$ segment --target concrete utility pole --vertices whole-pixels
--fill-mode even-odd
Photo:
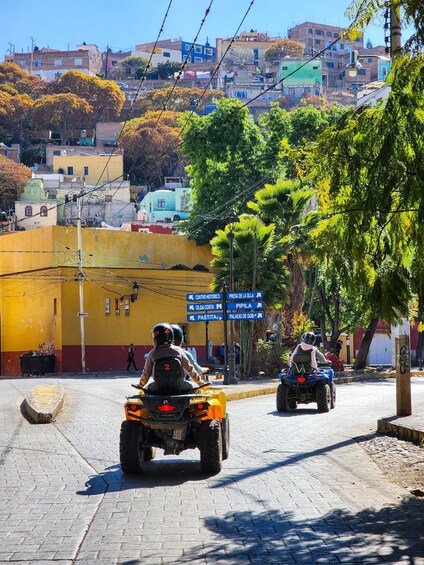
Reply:
[[[402,329],[399,335],[395,340],[396,376],[396,404],[398,416],[407,416],[412,414],[411,391],[411,373],[410,350],[410,339],[409,332]],[[400,6],[395,0],[391,0],[390,7],[390,55],[393,61],[402,54],[401,36]]]
[[[78,256],[78,275],[77,273],[79,284],[79,311],[78,315],[80,319],[81,349],[81,364],[82,372],[86,373],[85,354],[85,316],[87,315],[84,311],[84,280],[85,276],[83,270],[82,245],[81,218],[81,200],[83,195],[82,191],[77,198],[77,234]]]
[[[390,44],[391,56],[393,60],[400,54],[401,50],[401,34],[400,11],[400,6],[393,0],[391,1],[390,8]]]
[[[397,416],[407,416],[412,414],[411,393],[410,351],[409,335],[404,333],[395,338],[396,360],[396,396]]]

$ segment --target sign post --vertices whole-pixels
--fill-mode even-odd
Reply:
[[[263,291],[242,291],[240,292],[228,291],[225,284],[222,292],[208,293],[191,293],[186,295],[187,303],[187,321],[191,323],[194,322],[205,322],[206,326],[206,348],[208,345],[208,324],[212,321],[222,321],[224,326],[224,385],[237,384],[237,379],[235,375],[235,355],[234,359],[229,355],[228,340],[228,321],[233,327],[234,321],[255,320],[262,320],[264,317]],[[234,340],[234,335],[230,333],[230,340],[232,345]]]

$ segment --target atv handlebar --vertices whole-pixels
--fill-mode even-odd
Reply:
[[[147,393],[149,392],[148,389],[147,389],[143,387],[138,384],[131,384],[132,387],[138,389],[138,390],[142,390]],[[203,383],[195,388],[193,388],[193,391],[195,391],[210,385],[212,383],[208,382],[205,382],[207,383]]]

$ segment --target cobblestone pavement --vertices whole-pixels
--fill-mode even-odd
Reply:
[[[424,447],[397,438],[379,434],[372,434],[374,435],[357,438],[361,446],[382,470],[387,478],[391,481],[401,486],[418,497],[424,497]]]
[[[54,424],[31,425],[21,415],[20,406],[25,393],[41,379],[0,380],[0,563],[30,563],[151,565],[188,563],[199,564],[356,563],[399,563],[424,564],[424,501],[389,480],[363,447],[365,442],[373,442],[377,419],[393,413],[396,383],[385,381],[338,385],[337,407],[328,414],[317,414],[315,405],[301,406],[297,413],[280,414],[275,411],[275,399],[272,394],[233,402],[229,405],[232,433],[230,456],[219,475],[206,478],[200,475],[198,451],[187,451],[176,457],[159,455],[138,478],[123,477],[118,464],[118,441],[125,394],[132,394],[129,378],[91,379],[61,379],[66,392],[65,405]]]

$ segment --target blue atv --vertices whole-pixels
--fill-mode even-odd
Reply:
[[[329,367],[320,368],[316,371],[308,364],[299,363],[286,370],[282,371],[279,375],[281,382],[278,386],[276,398],[276,407],[278,412],[288,412],[296,410],[298,403],[308,404],[317,402],[318,412],[324,413],[335,407],[336,399],[336,386],[333,381],[334,373],[333,369]]]

